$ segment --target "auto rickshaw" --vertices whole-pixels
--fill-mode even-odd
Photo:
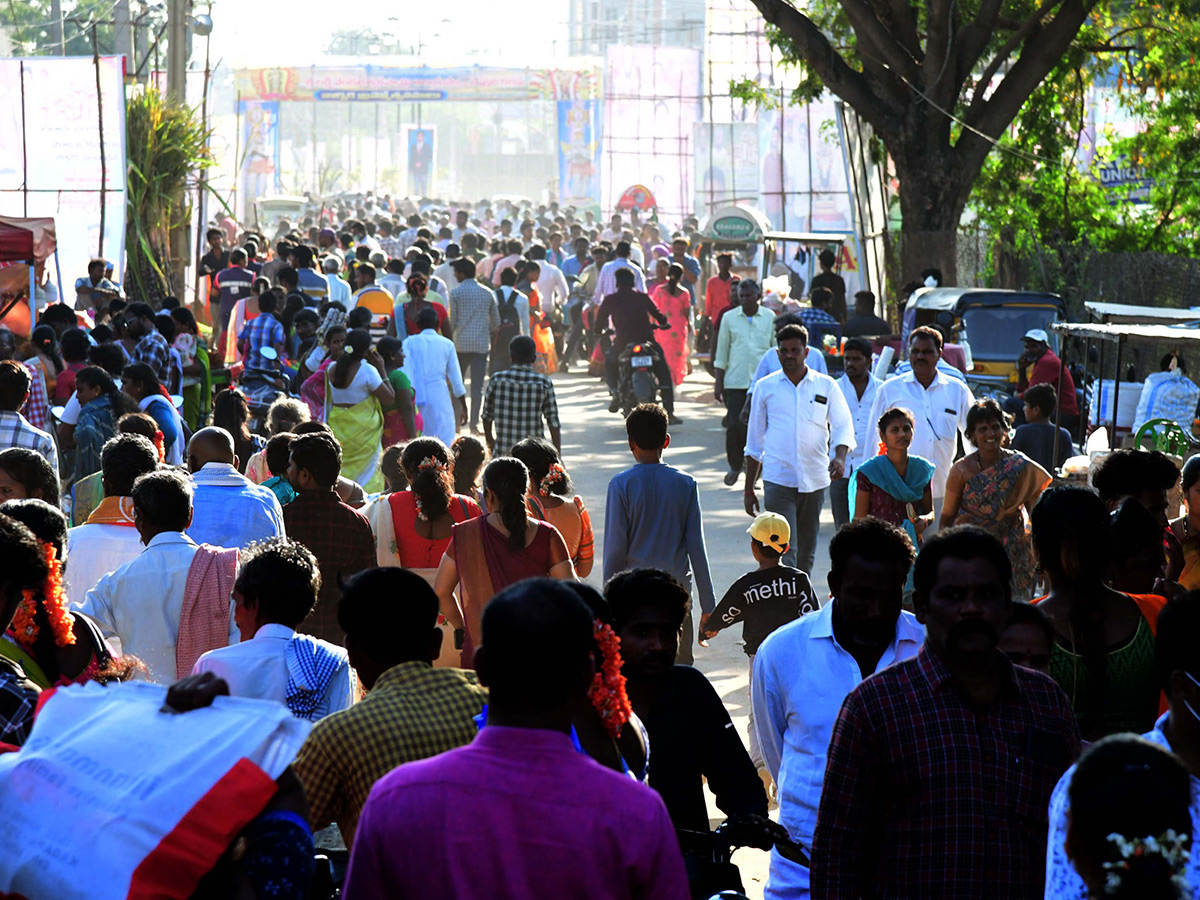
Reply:
[[[1059,353],[1059,335],[1051,329],[1054,323],[1065,319],[1066,312],[1064,300],[1056,294],[979,288],[920,288],[909,297],[903,313],[902,334],[905,341],[914,328],[924,325],[938,325],[944,333],[948,342],[963,344],[967,358],[967,382],[978,397],[997,392],[1010,394],[1017,384],[1016,360],[1022,351],[1022,338],[1031,329],[1044,329],[1050,337],[1050,349]]]

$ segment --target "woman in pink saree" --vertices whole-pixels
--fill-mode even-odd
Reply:
[[[657,308],[667,317],[670,329],[658,333],[657,340],[662,349],[675,386],[680,385],[688,373],[688,338],[691,304],[689,292],[679,286],[684,273],[680,264],[672,263],[668,269],[666,282],[654,289],[651,298]]]
[[[461,642],[463,668],[472,668],[475,644],[478,640],[483,609],[495,594],[518,581],[532,577],[549,577],[561,580],[575,580],[576,575],[566,543],[554,526],[529,516],[525,505],[529,475],[525,465],[515,458],[501,457],[490,462],[484,471],[483,484],[488,515],[455,524],[452,528],[450,542],[441,560],[434,583],[443,614],[454,630],[457,645]]]

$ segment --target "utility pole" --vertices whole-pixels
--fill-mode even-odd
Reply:
[[[134,30],[131,17],[130,0],[117,0],[114,9],[114,54],[125,56],[125,63],[124,68],[127,75],[131,76],[136,66],[136,59],[134,49]]]
[[[169,100],[181,104],[185,102],[186,92],[186,75],[188,52],[187,24],[189,12],[189,0],[168,0],[167,57],[167,95]]]
[[[65,56],[65,25],[63,17],[61,0],[51,0],[51,22],[48,32],[49,41],[54,45],[53,55]]]

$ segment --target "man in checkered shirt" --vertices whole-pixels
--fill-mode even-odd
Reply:
[[[28,368],[14,360],[2,360],[0,364],[0,449],[21,448],[32,450],[47,458],[57,477],[59,472],[56,445],[49,434],[33,426],[20,412],[29,397],[32,381]]]
[[[517,442],[528,437],[544,438],[543,418],[549,429],[552,443],[561,451],[561,430],[554,389],[551,381],[548,377],[533,370],[537,347],[531,337],[521,335],[512,339],[509,349],[513,367],[493,374],[487,388],[482,417],[486,441],[492,456],[506,455]],[[497,427],[493,437],[493,422]]]
[[[169,383],[171,368],[170,348],[165,339],[156,329],[154,309],[144,302],[137,302],[129,305],[126,311],[127,327],[130,335],[138,340],[133,352],[133,361],[147,364],[155,373],[160,383],[165,385]]]
[[[470,427],[473,431],[477,430],[480,418],[480,409],[491,341],[501,325],[495,292],[476,281],[475,262],[462,256],[451,263],[457,285],[449,294],[449,314],[456,351],[465,381],[469,371],[471,382]]]
[[[1080,753],[1080,739],[1069,698],[1048,675],[1012,664],[998,648],[998,632],[1008,624],[1012,608],[1011,563],[1000,541],[982,529],[964,525],[927,538],[915,564],[913,602],[917,618],[926,626],[926,641],[917,656],[876,673],[851,691],[842,705],[832,734],[811,854],[811,897],[815,900],[884,896],[901,900],[1034,898],[1043,896],[1049,800],[1058,779]]]

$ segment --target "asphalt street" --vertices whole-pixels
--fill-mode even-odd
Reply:
[[[738,577],[755,567],[746,530],[751,521],[742,504],[743,482],[728,488],[721,481],[727,470],[721,421],[725,409],[713,399],[711,377],[698,367],[676,392],[676,413],[684,422],[670,429],[671,441],[664,461],[691,474],[699,483],[709,564],[717,600]],[[602,562],[604,510],[607,485],[613,475],[633,464],[621,415],[607,413],[608,396],[601,380],[576,372],[553,376],[562,424],[564,463],[591,515],[595,532],[597,563],[587,581],[599,588],[603,581]],[[739,625],[720,633],[707,648],[695,646],[695,664],[716,688],[745,743],[749,701],[748,659],[743,650]],[[743,848],[733,858],[740,866],[748,897],[761,898],[767,869],[767,853]],[[812,583],[823,600],[827,592],[828,542],[833,532],[833,518],[826,502]],[[708,795],[710,816],[714,826],[725,818]]]

